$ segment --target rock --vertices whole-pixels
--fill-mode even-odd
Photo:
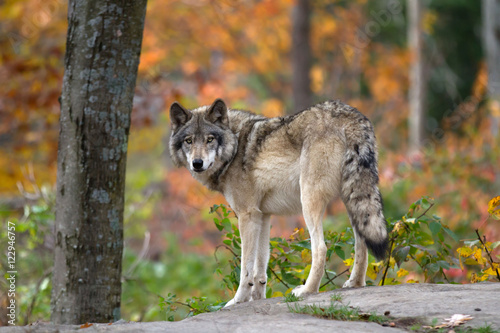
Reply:
[[[393,286],[369,287],[354,289],[343,289],[312,295],[297,303],[301,305],[315,304],[320,305],[330,305],[332,293],[341,294],[343,304],[358,307],[362,313],[375,312],[380,315],[390,312],[389,326],[384,326],[371,322],[348,322],[322,319],[303,314],[290,313],[288,306],[281,297],[239,304],[211,313],[206,313],[177,322],[124,323],[124,320],[114,324],[96,324],[84,329],[76,325],[56,325],[45,323],[39,323],[22,327],[0,327],[0,333],[34,332],[38,333],[73,332],[77,330],[83,333],[100,332],[173,332],[184,333],[237,332],[295,332],[299,333],[312,332],[386,332],[394,333],[407,331],[412,325],[430,325],[435,318],[440,323],[455,314],[470,315],[475,318],[467,322],[466,326],[478,327],[490,323],[495,330],[500,330],[500,317],[497,312],[500,307],[500,283],[480,283],[465,285],[435,284],[408,284]],[[481,312],[475,311],[480,306]]]

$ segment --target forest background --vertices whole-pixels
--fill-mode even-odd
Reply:
[[[159,303],[159,297],[174,293],[181,299],[204,296],[213,301],[231,299],[230,292],[222,287],[222,276],[229,273],[230,253],[221,248],[213,255],[224,236],[214,224],[208,208],[225,202],[222,196],[208,191],[195,181],[186,170],[173,168],[168,155],[169,118],[168,107],[175,100],[190,108],[223,98],[230,107],[250,110],[269,116],[280,116],[293,111],[291,56],[294,0],[233,1],[150,0],[148,4],[142,51],[133,110],[128,155],[125,218],[125,247],[123,277],[122,316],[128,320],[166,320],[166,314]],[[425,127],[426,139],[419,150],[410,152],[409,135],[409,76],[412,56],[408,48],[408,19],[404,1],[396,1],[401,8],[390,11],[390,0],[310,1],[310,86],[314,102],[338,98],[362,111],[374,124],[380,151],[380,182],[387,218],[398,219],[406,213],[411,203],[426,195],[435,198],[434,213],[463,240],[475,239],[474,229],[479,228],[488,240],[500,240],[499,223],[483,223],[488,217],[488,201],[500,193],[500,159],[498,127],[500,103],[488,99],[488,73],[482,39],[481,1],[455,0],[426,0],[422,16]],[[61,0],[0,0],[0,214],[3,226],[13,220],[18,221],[18,290],[22,323],[48,319],[50,315],[51,272],[54,242],[53,229],[59,112],[67,23],[67,3]],[[287,237],[305,225],[300,217],[273,218],[272,237]],[[325,224],[329,230],[340,230],[349,224],[342,203],[333,203],[328,210]],[[473,270],[450,268],[446,274],[454,283],[470,282]],[[331,269],[340,272],[346,263],[333,255]],[[404,277],[407,281],[426,280],[415,272]],[[226,271],[221,276],[214,274],[218,268]],[[2,293],[0,304],[8,300]],[[7,266],[2,256],[2,268]]]

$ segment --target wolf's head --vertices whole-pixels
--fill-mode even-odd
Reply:
[[[204,106],[191,110],[186,109],[176,102],[172,104],[170,111],[171,127],[170,148],[170,152],[173,162],[178,166],[185,166],[194,175],[201,176],[203,173],[209,175],[215,172],[221,172],[232,161],[237,149],[237,139],[235,134],[230,130],[229,125],[228,109],[225,104],[221,99],[216,99],[212,105],[208,106]]]

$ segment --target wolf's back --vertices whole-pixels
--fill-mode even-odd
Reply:
[[[347,208],[350,220],[359,237],[363,239],[370,250],[378,259],[385,258],[388,244],[387,235],[387,224],[383,214],[383,202],[378,186],[377,150],[374,132],[371,124],[368,119],[354,109],[352,115],[344,125],[346,150],[343,158],[341,196],[343,201]]]

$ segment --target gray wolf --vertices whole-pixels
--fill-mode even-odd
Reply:
[[[193,177],[212,190],[221,192],[237,216],[242,242],[241,277],[238,289],[233,299],[227,305],[265,298],[266,274],[269,256],[270,215],[303,214],[311,238],[312,261],[310,273],[304,285],[296,287],[292,292],[298,296],[318,292],[324,269],[327,249],[324,241],[322,220],[327,203],[339,197],[346,207],[355,234],[355,255],[353,269],[344,287],[364,287],[368,258],[368,248],[379,260],[385,256],[387,249],[387,228],[382,209],[382,199],[378,187],[377,150],[374,132],[370,121],[356,109],[337,100],[320,103],[296,114],[284,117],[268,118],[245,111],[229,109],[222,100],[218,99],[211,105],[189,110],[174,102],[170,109],[171,124],[170,153],[174,164],[188,168]]]

